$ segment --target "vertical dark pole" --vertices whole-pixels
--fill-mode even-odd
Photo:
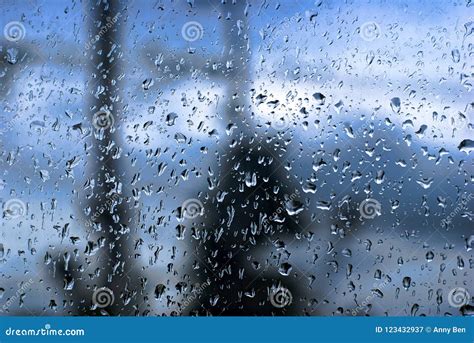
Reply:
[[[93,131],[92,149],[87,159],[88,175],[95,183],[95,188],[86,191],[87,197],[83,199],[82,207],[90,207],[89,221],[92,225],[90,236],[92,243],[98,245],[100,250],[97,254],[100,258],[99,265],[100,275],[91,282],[90,296],[91,300],[95,288],[107,287],[113,292],[114,300],[109,306],[96,308],[113,315],[129,313],[127,309],[135,303],[131,300],[135,293],[132,288],[137,286],[137,280],[133,279],[130,284],[133,255],[131,237],[133,233],[130,225],[133,219],[132,207],[127,201],[126,167],[121,149],[125,151],[120,132],[123,120],[125,104],[121,95],[121,81],[123,28],[126,8],[120,0],[98,0],[90,2],[89,12],[92,44],[87,53],[89,59],[87,112]],[[86,306],[90,305],[86,298]]]
[[[225,68],[226,97],[225,101],[227,125],[232,123],[237,127],[227,141],[222,142],[218,149],[219,170],[217,191],[210,198],[214,200],[205,205],[207,214],[214,213],[206,218],[204,229],[210,232],[209,238],[195,250],[200,262],[205,265],[203,279],[211,282],[203,293],[194,311],[199,314],[208,315],[255,315],[288,314],[295,313],[295,307],[290,306],[284,309],[276,308],[269,303],[268,295],[270,287],[278,283],[281,277],[276,270],[260,274],[265,266],[263,261],[261,269],[256,271],[248,257],[255,256],[260,248],[269,242],[260,213],[271,214],[277,207],[281,207],[282,192],[275,196],[273,190],[275,186],[286,189],[282,175],[277,171],[278,161],[268,162],[274,159],[264,147],[266,143],[254,135],[251,125],[250,100],[251,79],[247,11],[248,4],[244,1],[229,0],[221,3],[221,18],[223,26],[224,53],[221,61]],[[253,186],[245,185],[248,177],[252,178],[255,173],[257,184]],[[226,192],[227,195],[222,202],[216,202],[217,192]],[[233,139],[239,142],[235,147],[230,147],[230,143]],[[297,286],[292,287],[293,296],[297,296]],[[290,222],[288,230],[294,230]],[[287,286],[294,282],[289,280]]]

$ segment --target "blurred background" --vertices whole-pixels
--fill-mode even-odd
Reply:
[[[153,1],[143,0],[25,1],[2,0],[0,61],[0,201],[2,207],[0,245],[0,315],[76,315],[175,316],[183,315],[414,316],[473,315],[474,181],[473,139],[474,5],[471,1],[328,1],[208,0]]]

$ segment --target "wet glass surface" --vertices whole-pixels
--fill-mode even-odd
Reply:
[[[2,208],[0,246],[0,311],[2,315],[205,315],[416,316],[473,315],[474,186],[473,135],[474,104],[472,100],[474,26],[471,1],[190,1],[4,1],[1,14],[0,121],[0,200]]]

